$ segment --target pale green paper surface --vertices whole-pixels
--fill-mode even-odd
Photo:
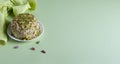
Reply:
[[[120,46],[120,1],[110,0],[38,0],[37,2],[38,4],[37,9],[35,13],[36,17],[43,23],[45,28],[45,32],[43,36],[40,40],[41,41],[39,45],[34,44],[34,42],[28,43],[14,43],[14,41],[10,40],[7,45],[1,48],[0,49],[0,64],[120,64],[120,50],[119,52]],[[32,51],[28,49],[31,47],[36,47],[37,49],[36,51]],[[46,54],[44,54],[40,53],[40,49],[41,51],[42,49],[46,49]],[[13,45],[14,46],[19,44],[20,48],[18,49],[13,49]]]

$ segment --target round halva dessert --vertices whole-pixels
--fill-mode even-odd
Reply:
[[[18,39],[23,40],[29,40],[33,39],[37,37],[41,34],[40,29],[39,22],[38,21],[34,16],[34,15],[27,13],[24,13],[20,14],[14,18],[10,26],[11,34],[13,36]]]

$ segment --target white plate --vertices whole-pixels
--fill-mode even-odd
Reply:
[[[18,39],[11,35],[10,25],[11,23],[8,25],[7,32],[8,36],[12,39],[16,41],[23,42],[32,41],[40,37],[41,37],[44,32],[44,27],[42,23],[40,22],[39,21],[40,27],[41,34],[37,37],[33,39],[29,40],[22,40]]]

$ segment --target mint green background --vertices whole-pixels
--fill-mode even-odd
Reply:
[[[43,23],[45,28],[45,32],[43,36],[40,38],[40,42],[41,41],[39,45],[37,45],[33,42],[29,43],[19,43],[14,41],[10,39],[7,45],[1,48],[0,49],[0,64],[120,64],[120,1],[102,0],[37,0],[37,9],[34,14],[35,14],[38,19]],[[28,49],[31,47],[36,47],[37,49],[36,51],[32,51]],[[13,45],[14,46],[19,44],[20,48],[16,49],[13,49]],[[43,49],[46,50],[47,54],[42,54],[40,51]]]

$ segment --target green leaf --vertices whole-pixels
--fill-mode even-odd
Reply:
[[[31,7],[31,10],[35,10],[36,8],[36,0],[28,0],[29,3]]]
[[[21,13],[25,13],[30,7],[29,3],[28,3],[24,5],[14,6],[13,8],[13,12],[15,16]]]

